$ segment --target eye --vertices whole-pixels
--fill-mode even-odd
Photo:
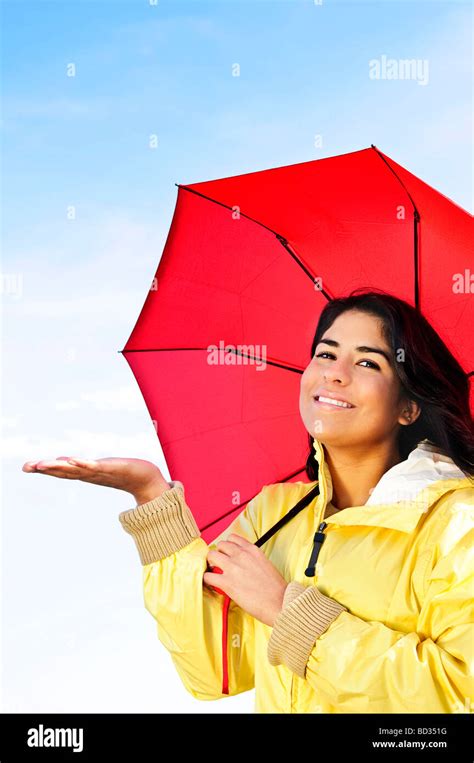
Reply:
[[[321,357],[325,355],[329,355],[328,356],[334,357],[334,355],[330,353],[325,351],[326,352],[322,352],[314,356],[317,357]]]
[[[380,370],[380,368],[377,364],[370,360],[366,359],[359,361],[360,363],[364,362],[365,363],[369,363],[371,367],[377,370]],[[333,354],[326,351],[324,351],[314,356],[316,357],[329,356],[333,358],[335,357]]]

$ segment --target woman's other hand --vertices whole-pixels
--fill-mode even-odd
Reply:
[[[222,572],[206,572],[202,575],[205,584],[228,595],[235,603],[251,615],[266,624],[272,626],[283,605],[284,594],[288,583],[259,547],[235,533],[231,533],[225,541],[220,541],[216,548],[209,551],[207,558],[210,567],[217,568]]]

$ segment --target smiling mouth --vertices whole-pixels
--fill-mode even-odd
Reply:
[[[348,410],[356,407],[346,402],[331,399],[323,396],[315,397],[313,399],[315,403],[319,406],[329,409],[333,409]]]

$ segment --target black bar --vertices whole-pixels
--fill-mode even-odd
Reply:
[[[473,758],[472,717],[468,712],[455,714],[296,714],[264,713],[212,713],[213,702],[203,702],[203,712],[181,714],[168,713],[80,714],[1,714],[0,719],[0,763],[20,763],[31,760],[66,761],[136,761],[175,760],[187,753],[191,762],[212,753],[226,760],[231,748],[238,749],[237,755],[244,761],[251,750],[265,759],[280,745],[284,734],[289,746],[288,753],[293,759],[308,755],[326,760],[349,754],[352,762],[356,754],[382,761],[387,757],[404,760],[408,753],[413,753],[418,763],[434,759],[460,763],[471,763]],[[70,742],[69,746],[28,747],[28,739],[39,741]],[[230,702],[232,698],[223,697],[221,702]],[[82,732],[82,749],[78,748]],[[57,734],[62,728],[64,736]],[[417,746],[424,742],[426,747]]]

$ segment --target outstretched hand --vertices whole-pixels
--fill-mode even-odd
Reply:
[[[210,565],[221,569],[223,573],[205,572],[203,578],[204,584],[221,589],[239,606],[255,618],[268,625],[273,626],[275,618],[281,610],[287,582],[261,550],[246,539],[232,532],[227,539],[218,543],[216,549],[212,549],[208,552],[207,559]]]
[[[56,459],[28,461],[23,466],[21,471],[48,475],[64,479],[79,480],[99,485],[116,488],[132,494],[138,504],[144,503],[170,487],[157,466],[151,462],[140,459],[109,457],[95,460],[74,458],[66,456],[61,456]]]

